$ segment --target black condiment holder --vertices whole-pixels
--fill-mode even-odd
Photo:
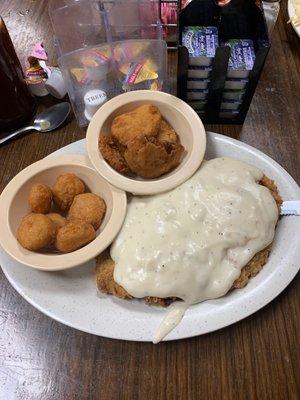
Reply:
[[[255,60],[253,68],[250,72],[241,105],[236,115],[228,118],[221,118],[219,115],[222,99],[230,55],[230,48],[227,46],[220,46],[216,49],[216,53],[213,61],[205,107],[203,111],[199,112],[204,123],[215,124],[243,124],[263,68],[270,46],[267,27],[263,11],[261,2],[257,0],[232,0],[228,5],[221,7],[216,4],[214,0],[192,0],[183,10],[179,12],[179,32],[178,63],[177,96],[185,101],[187,100],[187,77],[189,57],[186,47],[182,46],[182,32],[184,27],[189,26],[214,26],[218,28],[219,43],[224,42],[229,39],[250,39],[254,42]]]

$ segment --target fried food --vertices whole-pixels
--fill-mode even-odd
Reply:
[[[50,188],[46,185],[38,183],[32,186],[29,193],[28,202],[32,212],[36,213],[47,214],[50,210],[52,203],[52,192]]]
[[[91,193],[78,194],[80,195],[75,196],[74,200],[70,208],[67,216],[68,220],[80,220],[93,226],[96,231],[99,228],[104,217],[106,210],[106,205],[103,199],[95,194]]]
[[[108,251],[99,255],[96,260],[96,283],[98,290],[106,294],[113,295],[122,299],[132,299],[133,297],[121,286],[115,282],[113,277],[115,264]],[[239,289],[245,287],[250,279],[256,276],[266,263],[270,252],[271,246],[268,247],[256,254],[248,264],[242,269],[240,277],[235,281],[231,289]],[[166,307],[172,302],[179,299],[173,298],[146,297],[144,300],[147,304],[154,305],[158,305]]]
[[[115,295],[117,297],[124,299],[132,299],[133,297],[123,288],[115,282],[113,277],[114,267],[114,262],[110,256],[109,251],[105,251],[99,255],[96,260],[96,281],[98,289],[104,293],[109,294]]]
[[[122,145],[118,144],[118,142],[110,135],[100,135],[99,142],[99,149],[103,157],[109,164],[113,168],[118,172],[126,174],[130,172],[129,168],[125,160],[124,155],[124,148],[122,152]]]
[[[97,288],[104,293],[111,294],[123,299],[132,299],[133,297],[122,287],[115,282],[113,277],[115,264],[110,255],[109,249],[101,254],[96,259],[96,280]],[[239,289],[245,287],[251,278],[258,274],[266,263],[268,259],[271,249],[271,244],[264,249],[257,253],[243,268],[239,277],[233,284],[231,289]],[[259,183],[265,186],[270,190],[279,210],[282,203],[282,199],[274,182],[265,175]],[[174,298],[167,298],[147,297],[143,300],[149,304],[156,305],[167,306],[172,302],[178,299]]]
[[[98,290],[102,292],[107,294],[111,294],[119,298],[124,299],[130,299],[134,298],[122,287],[115,282],[113,277],[114,269],[114,262],[110,256],[109,251],[105,251],[98,256],[96,260],[96,282]],[[164,306],[164,307],[168,306],[171,302],[176,300],[176,298],[167,298],[163,299],[156,297],[147,297],[143,299],[148,304]]]
[[[274,181],[269,178],[268,178],[265,174],[259,183],[269,189],[277,205],[279,213],[280,215],[280,210],[282,203],[282,199],[278,191],[278,189]]]
[[[54,203],[63,211],[68,211],[73,201],[75,196],[79,194],[84,193],[85,189],[84,183],[74,174],[70,173],[65,174],[61,175],[57,178],[52,190]]]
[[[113,168],[120,173],[138,175],[144,178],[156,178],[168,172],[173,169],[179,164],[181,156],[184,150],[175,131],[169,123],[163,119],[159,110],[156,106],[149,104],[144,104],[130,112],[119,115],[113,120],[111,128],[111,135],[100,135],[99,142],[99,149],[103,157],[110,165]]]
[[[100,226],[106,212],[106,205],[104,200],[95,194],[91,193],[85,193],[85,183],[74,174],[69,173],[58,176],[52,190],[46,185],[40,184],[36,184],[31,187],[28,200],[30,206],[33,212],[22,219],[17,232],[17,239],[24,248],[34,251],[36,251],[54,244],[57,250],[65,253],[73,251],[85,245],[95,239],[96,235],[96,231]],[[63,216],[59,212],[50,212],[53,200],[55,204],[63,212]],[[64,214],[69,211],[67,220]]]
[[[130,140],[140,136],[157,136],[161,123],[162,118],[161,114],[159,110],[156,106],[150,104],[146,104],[141,106],[130,112],[117,116],[113,121],[111,128],[111,132],[113,137],[117,140],[123,145],[126,146]]]
[[[259,271],[263,268],[267,261],[271,250],[271,246],[268,247],[261,251],[256,254],[252,259],[242,270],[240,277],[233,283],[233,288],[242,288],[248,283],[249,279],[257,275]],[[278,209],[278,213],[280,214],[280,210],[282,203],[282,199],[279,193],[276,185],[274,181],[264,175],[259,183],[269,189],[277,205]]]
[[[55,225],[57,230],[65,225],[66,225],[67,221],[66,218],[61,215],[57,213],[50,213],[46,215],[46,216],[51,219],[51,220]]]
[[[267,262],[271,250],[271,246],[268,246],[268,247],[259,252],[250,260],[246,266],[242,269],[241,274],[237,280],[233,283],[232,289],[240,289],[246,286],[246,285],[250,279],[251,278],[256,276]]]
[[[169,123],[163,119],[162,119],[159,132],[157,137],[159,141],[163,141],[173,143],[177,143],[178,141],[178,137],[175,131]]]
[[[184,150],[183,146],[181,144],[166,142],[160,142],[157,138],[142,136],[141,137],[137,137],[128,143],[128,147],[124,154],[125,159],[128,164],[131,171],[144,178],[156,178],[168,172],[176,167],[179,163]]]
[[[76,250],[84,246],[94,240],[96,236],[96,232],[92,225],[79,221],[73,220],[75,221],[70,221],[64,226],[58,230],[55,242],[55,246],[58,251],[65,253],[71,252]]]
[[[46,215],[38,213],[30,213],[23,218],[19,226],[17,233],[17,238],[20,244],[25,248],[29,250],[36,251],[46,247],[52,244],[55,240],[56,228],[53,222]]]

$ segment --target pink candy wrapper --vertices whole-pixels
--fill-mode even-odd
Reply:
[[[33,57],[38,58],[36,59],[47,61],[48,59],[48,58],[47,54],[45,50],[42,42],[37,42],[39,43],[36,43],[30,55]]]

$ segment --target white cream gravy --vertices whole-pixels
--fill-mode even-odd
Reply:
[[[174,297],[181,298],[184,302],[176,302],[170,309],[170,313],[165,319],[155,337],[154,342],[158,342],[179,323],[188,305],[225,295],[239,276],[242,269],[253,256],[272,242],[278,215],[277,206],[269,190],[265,187],[256,183],[264,176],[260,170],[243,162],[229,158],[217,158],[203,163],[193,177],[172,191],[160,195],[145,197],[134,197],[129,204],[125,222],[111,249],[111,256],[115,263],[114,280],[133,296],[139,298],[150,296],[165,298]]]

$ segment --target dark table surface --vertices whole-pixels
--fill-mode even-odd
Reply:
[[[162,343],[158,345],[111,340],[86,334],[67,327],[48,318],[28,304],[10,285],[1,271],[0,278],[0,399],[36,400],[148,399],[300,399],[299,372],[300,368],[299,347],[300,315],[299,296],[300,282],[299,275],[278,298],[257,313],[234,325],[206,335],[176,342]],[[246,120],[243,126],[206,126],[211,130],[235,137],[263,151],[282,165],[300,183],[299,157],[300,149],[300,40],[287,22],[287,4],[283,0],[279,18],[272,39],[272,46]],[[50,62],[55,62],[55,57],[46,0],[1,0],[0,13],[4,18],[22,62],[34,44],[42,39],[49,54]],[[64,146],[85,137],[85,130],[78,127],[73,118],[64,128],[47,135],[31,134],[0,148],[0,192],[11,179],[25,167]],[[175,56],[171,55],[169,64],[170,74],[174,73]],[[54,102],[50,99],[43,99],[41,108]]]

